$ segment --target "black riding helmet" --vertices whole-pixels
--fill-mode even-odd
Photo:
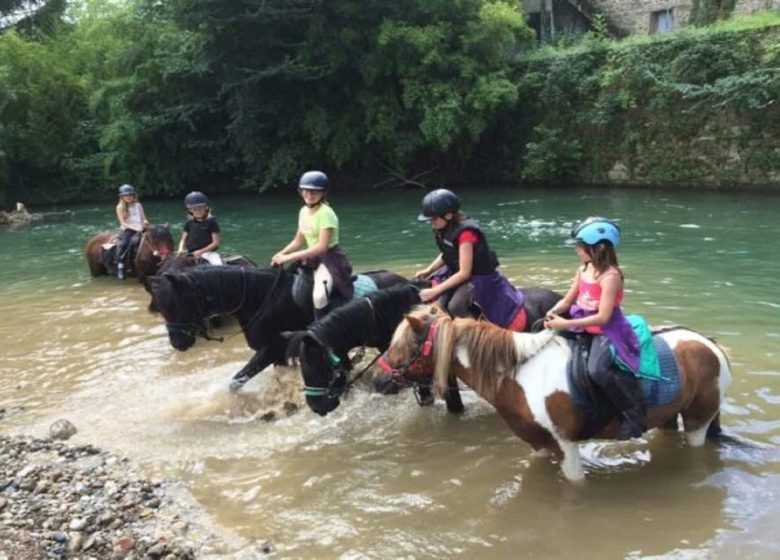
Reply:
[[[422,212],[418,217],[418,221],[429,221],[433,218],[442,216],[448,213],[452,213],[457,212],[460,208],[460,200],[453,192],[447,189],[436,189],[426,194],[422,203]]]
[[[185,207],[189,208],[198,207],[203,207],[208,206],[208,200],[207,196],[203,193],[199,191],[193,191],[186,195],[184,201]]]
[[[326,174],[320,171],[306,171],[301,177],[297,188],[306,190],[325,191],[328,187],[328,178]]]

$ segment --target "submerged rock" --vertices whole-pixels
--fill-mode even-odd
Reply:
[[[54,422],[49,429],[49,436],[53,439],[67,440],[77,433],[77,429],[71,422],[66,419],[61,419]]]

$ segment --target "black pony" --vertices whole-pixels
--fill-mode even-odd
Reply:
[[[394,330],[413,306],[421,303],[418,288],[412,285],[394,287],[369,294],[364,298],[354,300],[335,310],[303,331],[288,334],[290,339],[289,354],[299,359],[305,386],[307,404],[315,412],[323,416],[339,406],[341,396],[355,380],[348,380],[352,365],[347,354],[350,349],[360,346],[374,347],[383,352],[389,347]],[[539,288],[519,288],[524,295],[528,329],[540,329],[545,313],[561,299],[561,295],[550,290]],[[374,377],[374,386],[380,392],[386,394],[397,393],[404,385],[398,381],[402,377],[390,374]],[[460,413],[464,408],[457,385],[453,378],[445,398],[449,412]],[[415,389],[419,404],[429,404],[434,401],[430,386],[418,385]]]
[[[168,273],[154,278],[151,282],[152,299],[149,308],[162,314],[165,320],[171,345],[177,350],[184,351],[190,348],[199,336],[208,340],[220,340],[210,336],[209,319],[218,315],[231,315],[237,319],[249,347],[256,351],[249,361],[233,378],[230,385],[232,391],[238,390],[252,377],[271,364],[282,365],[286,363],[286,340],[281,336],[282,332],[304,329],[314,318],[295,304],[292,293],[295,275],[282,268],[254,268],[229,265],[222,266],[197,267],[177,273]],[[386,271],[378,271],[365,274],[380,288],[408,282],[402,276]]]

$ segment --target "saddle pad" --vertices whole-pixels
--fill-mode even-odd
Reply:
[[[679,395],[681,388],[681,382],[675,356],[666,341],[660,336],[654,336],[653,341],[658,357],[662,378],[658,380],[639,379],[644,401],[648,408],[666,405],[670,403]],[[575,373],[571,360],[567,366],[567,375],[570,394],[574,405],[579,409],[589,415],[593,415],[599,406],[598,402],[595,407],[585,389],[586,385],[591,383],[590,378],[582,373],[582,377],[575,379]],[[572,341],[568,341],[572,350],[572,355],[575,356],[576,346]],[[628,372],[623,375],[630,375]]]
[[[368,276],[363,274],[357,274],[354,278],[353,282],[354,294],[354,298],[361,298],[373,292],[378,291],[378,286],[374,280]]]
[[[679,394],[681,390],[681,382],[679,372],[674,354],[665,340],[660,336],[654,336],[653,340],[658,357],[662,379],[657,381],[640,378],[640,385],[642,390],[645,403],[648,408],[667,405],[673,401]]]

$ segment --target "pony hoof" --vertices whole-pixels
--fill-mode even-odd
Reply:
[[[235,393],[241,390],[245,384],[249,379],[245,377],[241,377],[232,379],[229,385],[229,393]]]

